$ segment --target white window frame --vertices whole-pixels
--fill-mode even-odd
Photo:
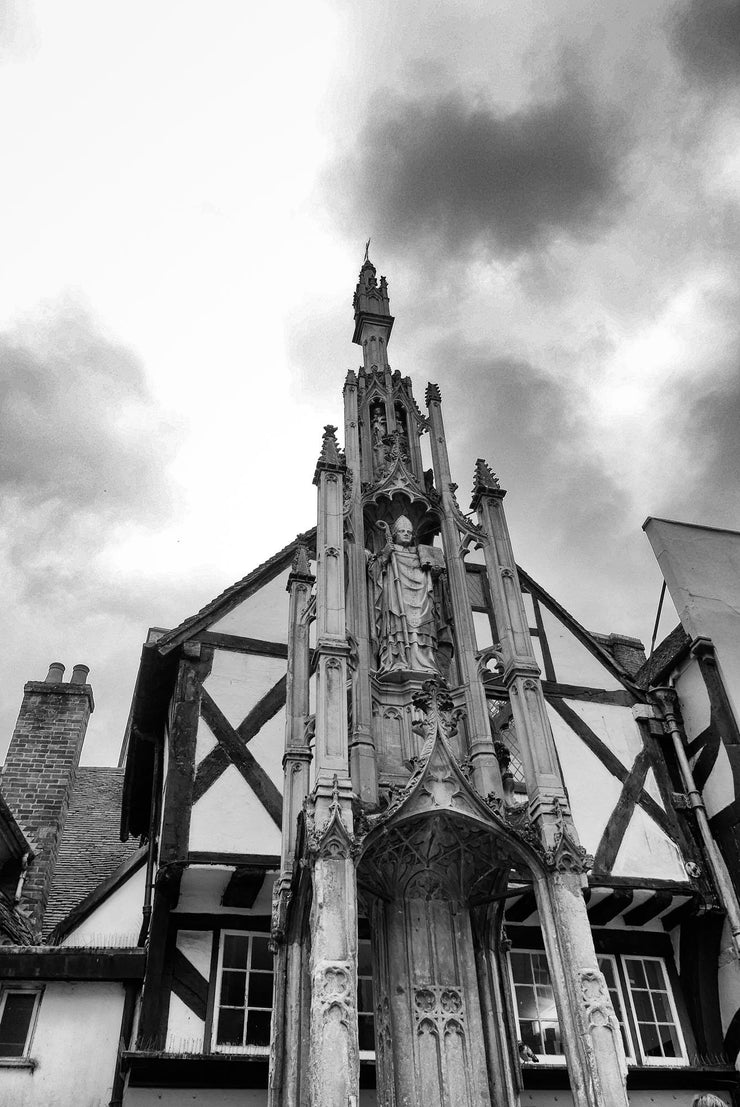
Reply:
[[[213,1003],[213,1016],[211,1034],[211,1052],[216,1053],[228,1053],[261,1057],[269,1057],[270,1047],[250,1044],[239,1046],[231,1044],[222,1044],[217,1041],[219,1018],[221,1008],[220,999],[223,970],[223,963],[225,940],[226,936],[233,936],[268,939],[269,935],[260,931],[232,929],[221,929],[219,937],[218,964]],[[273,969],[273,998],[270,1008],[270,1024],[272,1030],[272,1018],[274,1007],[274,987],[275,975]],[[251,967],[252,946],[250,942],[250,967],[247,973],[247,988]],[[245,1008],[245,1025],[248,1012],[249,1008]],[[265,1008],[255,1008],[260,1011]]]
[[[600,953],[596,955],[599,963],[607,959],[611,962],[624,1017],[626,1036],[631,1049],[626,1054],[626,1061],[633,1067],[684,1067],[688,1065],[688,1053],[682,1026],[675,1000],[672,983],[664,958],[652,955]],[[673,1058],[648,1056],[644,1053],[640,1036],[638,1020],[627,971],[627,963],[629,959],[656,962],[660,964],[670,1010],[681,1050],[681,1056]],[[511,957],[508,956],[508,964],[518,1041],[522,1041],[520,1029],[516,988]],[[539,1063],[565,1065],[565,1055],[536,1053]],[[528,954],[537,953],[545,956],[543,949],[512,948],[510,953]]]
[[[372,970],[369,978],[373,986],[373,1010],[370,1012],[360,1012],[359,1007],[359,982],[360,978],[359,969],[359,955],[358,957],[358,982],[357,980],[358,1000],[357,1006],[358,1018],[360,1014],[366,1015],[371,1014],[373,1018],[373,1029],[375,1029],[375,1009],[374,980],[372,974]],[[376,1061],[376,1052],[374,1048],[373,1050],[359,1050],[359,1059],[362,1061]],[[372,949],[370,939],[359,938],[358,941],[358,954],[359,952],[359,943],[366,943]],[[369,979],[363,973],[362,979]]]
[[[532,948],[512,948],[507,959],[512,995],[517,1034],[517,1041],[522,1041],[518,1011],[516,984],[513,974],[513,967],[511,955],[515,953],[531,955],[536,954],[541,955],[547,961],[545,950]],[[562,1066],[566,1064],[565,1053],[551,1054],[536,1053],[537,1061],[542,1064]],[[552,988],[552,980],[550,976],[550,985]],[[548,962],[548,975],[550,971]]]
[[[672,982],[668,973],[664,958],[655,956],[638,954],[623,954],[621,958],[624,970],[624,976],[629,997],[630,1007],[634,1023],[634,1028],[636,1039],[635,1045],[638,1052],[639,1064],[646,1067],[685,1067],[688,1063],[688,1053],[679,1015],[674,998]],[[665,986],[664,990],[668,998],[668,1002],[682,1055],[674,1058],[661,1056],[659,1057],[649,1056],[644,1053],[640,1035],[639,1022],[630,985],[627,964],[628,960],[637,960],[643,962],[653,962],[659,964]]]
[[[40,1004],[44,989],[43,985],[27,983],[9,983],[0,986],[0,1020],[4,1014],[7,996],[11,994],[34,994],[35,1000],[26,1035],[23,1052],[17,1055],[0,1053],[0,1065],[5,1066],[27,1062],[31,1060],[30,1051],[37,1023]]]

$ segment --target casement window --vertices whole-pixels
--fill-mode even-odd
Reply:
[[[268,945],[268,934],[234,931],[222,931],[220,939],[219,960],[212,1048],[217,1051],[264,1055],[269,1054],[271,1017],[273,997],[273,956]]]
[[[665,964],[661,958],[629,955],[618,956],[602,954],[598,958],[599,967],[604,976],[619,1025],[628,1063],[639,1065],[684,1065],[688,1063],[687,1053]],[[532,950],[512,950],[509,959],[519,1039],[541,1062],[564,1063],[562,1043],[547,960],[544,952]]]
[[[0,1060],[28,1058],[30,1054],[30,1048],[43,989],[34,985],[14,985],[0,989]]]
[[[686,1063],[686,1048],[664,962],[657,957],[625,956],[622,959],[626,975],[630,1002],[636,1027],[639,1048],[645,1065],[678,1065]]]
[[[510,953],[510,963],[516,1006],[519,1040],[541,1059],[563,1061],[563,1051],[559,1025],[547,960],[543,952],[527,950],[517,950]]]
[[[374,1011],[371,944],[370,940],[360,938],[358,945],[358,996],[357,1003],[360,1059],[365,1060],[373,1060],[375,1056]]]

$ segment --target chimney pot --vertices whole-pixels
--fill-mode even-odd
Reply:
[[[86,684],[89,671],[89,667],[83,664],[76,664],[73,669],[73,672],[71,678],[70,683],[75,684]]]
[[[61,682],[64,674],[65,668],[64,664],[57,662],[55,662],[50,664],[48,673],[46,677],[46,682],[53,683]]]

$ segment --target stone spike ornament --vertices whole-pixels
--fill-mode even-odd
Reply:
[[[324,428],[321,451],[319,459],[319,463],[334,465],[340,465],[340,458],[338,445],[336,437],[337,427],[327,423]]]
[[[493,493],[500,495],[505,494],[496,475],[484,459],[478,458],[476,463],[471,494],[471,508],[476,508],[482,496]]]
[[[441,402],[441,394],[439,386],[435,383],[429,382],[427,385],[425,395],[425,401],[427,405],[433,402]]]
[[[309,579],[313,580],[310,563],[310,556],[308,548],[303,542],[299,541],[291,567],[291,578]]]

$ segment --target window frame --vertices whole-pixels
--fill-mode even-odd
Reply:
[[[548,975],[550,975],[549,965],[544,948],[532,948],[512,947],[507,956],[508,968],[511,985],[511,993],[514,1017],[516,1022],[516,1040],[518,1044],[522,1040],[518,1010],[517,983],[514,977],[512,955],[516,953],[529,955],[536,954],[543,957],[547,965]],[[552,1054],[534,1053],[538,1063],[563,1067],[566,1063],[565,1053]],[[532,1064],[537,1062],[523,1062],[523,1064]],[[550,985],[552,988],[552,981],[550,977]],[[560,1029],[558,1016],[558,1028]]]
[[[0,985],[0,1021],[4,1015],[7,998],[9,994],[33,994],[35,999],[28,1025],[22,1054],[6,1054],[0,1053],[0,1067],[6,1067],[15,1065],[22,1066],[34,1063],[30,1051],[36,1029],[41,1000],[44,992],[44,984],[13,982]]]
[[[359,1016],[372,1016],[373,1038],[375,1042],[375,992],[372,958],[372,943],[370,938],[358,937],[357,1003],[358,1027],[359,1032]],[[369,980],[370,980],[373,998],[373,1003],[371,1011],[360,1011],[360,980]],[[370,973],[360,973],[359,968],[360,957],[359,952],[361,944],[368,946],[370,953]],[[372,1050],[359,1050],[359,1061],[367,1061],[376,1062],[377,1051],[374,1047]]]
[[[662,1067],[680,1068],[689,1066],[689,1054],[680,1012],[674,991],[674,981],[671,976],[666,957],[650,954],[619,952],[596,952],[599,964],[607,958],[612,964],[617,989],[625,1022],[625,1033],[630,1046],[630,1052],[625,1051],[628,1065],[635,1068]],[[681,1052],[678,1057],[649,1056],[644,1051],[639,1029],[639,1022],[629,981],[626,962],[630,960],[649,961],[659,963],[673,1021]],[[512,946],[507,956],[513,1013],[515,1021],[517,1041],[522,1041],[517,998],[517,984],[513,972],[512,953],[546,955],[542,947]],[[537,1063],[563,1066],[566,1062],[565,1054],[548,1054],[536,1053]],[[523,1061],[522,1065],[536,1063]]]
[[[252,939],[257,938],[269,940],[269,935],[263,931],[246,928],[242,929],[225,927],[218,930],[216,947],[217,967],[213,997],[212,1020],[210,1030],[210,1040],[203,1046],[208,1048],[211,1054],[221,1055],[228,1054],[261,1058],[269,1058],[270,1050],[269,1042],[266,1046],[249,1044],[239,1046],[232,1044],[222,1044],[217,1041],[219,1018],[221,1007],[220,999],[222,982],[225,938],[229,936],[247,937],[250,941],[249,950],[249,967],[246,973],[246,984],[245,999],[247,998],[249,977],[252,971]],[[275,977],[274,966],[271,972],[273,987],[272,998],[269,1008],[253,1007],[245,1006],[245,1026],[249,1010],[268,1010],[270,1017],[270,1038],[272,1033],[272,1020],[274,1008],[274,997]],[[266,974],[266,970],[255,970]]]
[[[639,1064],[646,1067],[686,1067],[689,1063],[689,1056],[680,1016],[673,990],[673,985],[665,958],[653,955],[637,953],[626,953],[621,955],[620,959],[629,1001],[633,1032],[638,1053]],[[681,1052],[680,1057],[649,1056],[644,1051],[640,1034],[639,1023],[627,972],[626,962],[630,960],[655,962],[659,964],[665,986],[664,990],[668,998],[668,1002]]]

